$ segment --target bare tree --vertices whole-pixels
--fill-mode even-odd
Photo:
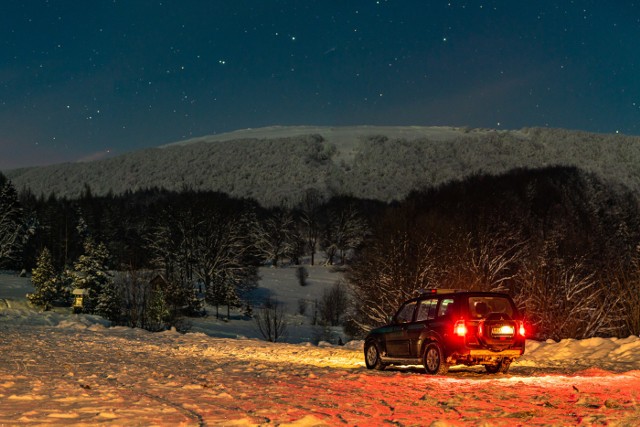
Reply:
[[[610,274],[607,281],[611,284],[613,293],[621,296],[618,305],[610,307],[612,311],[620,310],[620,331],[618,336],[636,335],[640,335],[640,244],[636,249],[631,260],[630,265],[620,265],[618,269]]]
[[[122,296],[124,319],[126,326],[147,328],[147,314],[146,312],[150,297],[150,282],[154,274],[150,271],[142,271],[131,268],[127,272],[119,273],[115,276],[114,281]]]
[[[285,318],[284,307],[277,299],[266,298],[261,309],[259,309],[254,318],[259,331],[265,340],[272,342],[276,342],[285,336],[287,331],[288,325]]]
[[[321,206],[323,202],[323,197],[321,192],[314,188],[306,190],[299,206],[301,213],[301,219],[303,226],[303,235],[308,250],[311,256],[311,265],[315,265],[315,256],[318,244],[321,234]]]
[[[457,283],[464,283],[464,289],[498,292],[509,291],[519,272],[527,249],[526,243],[515,232],[506,231],[491,233],[487,232],[479,235],[475,240],[468,234],[462,241],[463,245],[461,259],[456,264],[461,273],[465,276],[463,281]]]
[[[322,320],[326,323],[332,326],[340,326],[349,306],[350,302],[348,291],[344,283],[338,281],[329,289],[325,289],[320,304],[320,312]]]
[[[564,338],[581,339],[614,333],[615,329],[614,314],[610,309],[618,304],[620,296],[605,291],[595,278],[594,273],[587,272],[582,261],[569,263],[555,259],[541,258],[537,264],[526,268],[521,283],[520,291],[516,296],[516,302],[525,308],[528,319],[532,324],[539,338],[551,338],[557,340]]]
[[[278,208],[266,219],[256,231],[255,238],[258,247],[272,263],[274,267],[278,267],[280,260],[296,251],[291,250],[296,246],[296,240],[299,240],[296,229],[293,217],[290,211],[282,208]]]
[[[325,253],[327,264],[333,265],[335,261],[335,257],[338,256],[341,264],[345,265],[346,257],[348,252],[357,248],[362,244],[368,232],[368,227],[367,223],[354,206],[351,204],[344,208],[332,210],[329,214],[323,229],[322,247]]]
[[[346,277],[352,291],[354,306],[353,316],[349,321],[356,332],[364,332],[377,325],[385,323],[387,316],[398,308],[401,302],[414,295],[416,291],[432,286],[438,278],[437,264],[435,260],[436,247],[427,231],[411,221],[411,213],[392,210],[376,225],[372,236],[358,253],[347,270]]]

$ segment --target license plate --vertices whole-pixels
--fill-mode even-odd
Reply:
[[[515,331],[514,327],[513,326],[503,325],[504,326],[497,327],[493,327],[492,329],[492,333],[494,336],[497,335],[514,335]]]

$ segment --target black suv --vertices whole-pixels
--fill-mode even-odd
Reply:
[[[446,374],[451,364],[484,365],[488,373],[507,372],[512,361],[524,353],[525,343],[525,331],[523,319],[509,295],[501,293],[432,289],[422,292],[420,296],[406,301],[391,319],[388,325],[372,330],[365,339],[364,353],[366,366],[370,369],[384,369],[388,364],[405,365],[422,364],[428,374]]]

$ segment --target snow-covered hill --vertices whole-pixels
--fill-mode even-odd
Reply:
[[[552,165],[573,165],[612,181],[625,184],[636,191],[640,190],[640,138],[620,135],[606,135],[564,130],[535,128],[512,131],[442,127],[387,127],[381,126],[327,127],[296,126],[252,129],[192,139],[157,148],[138,151],[99,161],[3,171],[19,189],[28,187],[37,195],[55,193],[60,196],[77,197],[89,185],[94,195],[102,195],[111,191],[115,194],[142,188],[159,187],[175,190],[186,188],[220,191],[234,196],[252,198],[267,206],[277,205],[285,201],[295,203],[308,188],[315,188],[327,195],[342,194],[386,201],[402,199],[409,191],[463,178],[477,172],[500,173],[518,167],[542,167]]]
[[[350,342],[346,346],[270,343],[254,339],[217,338],[202,332],[182,334],[172,331],[156,333],[122,327],[107,327],[105,321],[97,316],[39,313],[29,309],[19,295],[29,287],[28,280],[0,274],[0,425],[48,424],[59,425],[206,425],[239,426],[276,425],[285,426],[380,425],[384,424],[450,426],[565,425],[639,425],[640,338],[572,340],[540,342],[528,341],[525,356],[513,364],[509,375],[488,375],[480,368],[454,367],[446,377],[426,376],[418,367],[405,367],[378,372],[364,369],[361,342]],[[297,300],[291,269],[270,269],[271,275],[263,274],[262,288],[286,301]],[[310,273],[309,298],[332,281],[334,272]],[[208,332],[217,331],[213,324]],[[229,327],[240,320],[231,320]]]

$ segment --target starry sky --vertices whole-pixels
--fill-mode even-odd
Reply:
[[[274,125],[441,125],[512,129],[534,126],[557,127],[607,133],[640,134],[640,4],[631,1],[507,0],[498,1],[402,0],[2,0],[0,28],[0,169],[96,159],[203,135]]]

